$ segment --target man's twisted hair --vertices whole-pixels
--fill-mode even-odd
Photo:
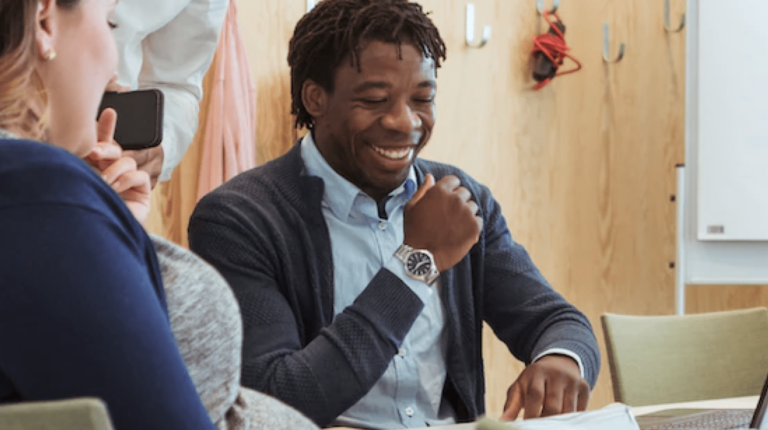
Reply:
[[[296,115],[295,127],[312,129],[315,121],[306,110],[301,98],[302,86],[307,79],[314,81],[328,92],[333,92],[335,70],[348,55],[351,64],[359,68],[359,53],[365,42],[375,40],[397,45],[399,54],[403,42],[420,48],[425,58],[433,58],[437,69],[446,57],[446,47],[436,27],[423,11],[421,5],[404,0],[323,0],[298,22],[289,45],[288,61],[291,71],[292,114]]]

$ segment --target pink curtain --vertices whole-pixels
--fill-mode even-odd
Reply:
[[[198,199],[236,175],[255,166],[256,162],[255,149],[256,141],[256,90],[237,22],[237,12],[235,1],[231,0],[223,26],[215,58],[212,67],[213,81],[209,91],[210,103],[205,126],[200,174],[198,188]]]

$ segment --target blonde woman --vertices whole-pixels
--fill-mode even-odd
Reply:
[[[117,55],[111,31],[115,0],[0,0],[0,403],[94,396],[105,401],[116,429],[187,429],[288,427],[314,428],[305,417],[268,397],[239,387],[240,322],[235,301],[217,273],[187,252],[158,240],[155,245],[140,225],[149,208],[149,177],[112,142],[116,114],[108,109],[95,124],[94,120],[104,90],[115,73]],[[229,330],[228,343],[203,341]],[[209,305],[199,297],[215,291],[219,297]],[[166,297],[162,275],[174,285]]]

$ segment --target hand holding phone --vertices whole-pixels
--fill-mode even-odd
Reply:
[[[163,134],[163,95],[161,91],[156,89],[141,90],[122,92],[105,92],[99,111],[99,116],[106,107],[112,107],[117,113],[117,123],[114,138],[124,150],[137,150],[155,147],[162,142]]]
[[[97,123],[97,142],[91,153],[84,158],[122,198],[126,205],[139,222],[143,223],[149,213],[151,188],[149,175],[145,172],[137,169],[137,164],[135,160],[124,153],[121,147],[117,145],[113,139],[116,121],[116,113],[111,108],[101,114]]]

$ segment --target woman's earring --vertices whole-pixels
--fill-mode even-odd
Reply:
[[[56,58],[56,54],[55,50],[51,49],[47,51],[46,52],[43,56],[44,60],[49,61],[50,61]]]

